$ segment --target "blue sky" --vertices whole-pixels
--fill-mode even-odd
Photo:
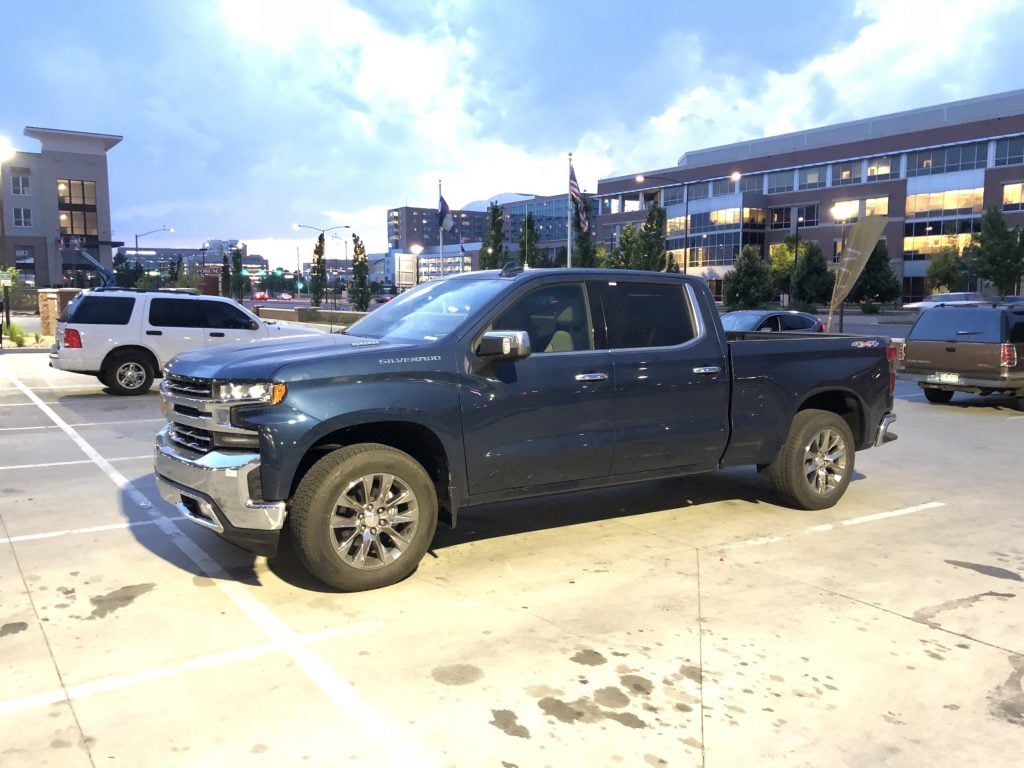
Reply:
[[[26,125],[123,135],[124,141],[109,153],[113,236],[117,241],[165,225],[176,231],[148,236],[146,245],[199,247],[205,239],[239,239],[277,263],[294,264],[295,248],[310,249],[308,236],[291,231],[293,222],[325,227],[349,223],[374,253],[386,249],[386,210],[401,205],[436,206],[438,178],[453,209],[506,192],[563,193],[567,185],[567,155],[572,152],[581,187],[594,192],[599,178],[671,166],[689,150],[1019,88],[1024,34],[1024,0],[892,0],[695,3],[690,0],[648,0],[640,5],[608,0],[435,0],[330,0],[106,0],[102,2],[0,0],[6,73],[0,84],[0,130],[19,150],[38,151],[38,143],[22,135]]]

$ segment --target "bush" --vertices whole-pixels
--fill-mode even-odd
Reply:
[[[872,315],[879,314],[880,310],[878,305],[870,302],[866,302],[860,305],[862,313],[868,315]]]
[[[24,347],[26,342],[25,333],[23,329],[18,324],[11,324],[4,327],[4,334],[18,347]]]

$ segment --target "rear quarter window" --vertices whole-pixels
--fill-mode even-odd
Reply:
[[[998,343],[1003,342],[1004,314],[1000,309],[986,307],[958,308],[954,307],[946,308],[939,307],[924,311],[906,337],[911,340],[954,341]]]
[[[135,303],[135,297],[125,297],[85,295],[75,305],[69,305],[67,316],[67,321],[75,324],[86,325],[128,325]]]

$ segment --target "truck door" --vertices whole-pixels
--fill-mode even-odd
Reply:
[[[615,445],[611,473],[619,475],[676,468],[695,471],[715,469],[727,443],[729,424],[729,382],[724,350],[716,334],[710,333],[700,312],[693,290],[681,282],[626,277],[603,284],[600,289],[607,307],[609,344],[612,350],[615,379]]]
[[[501,309],[485,330],[527,330],[533,353],[523,360],[478,366],[471,372],[468,386],[461,388],[461,404],[470,494],[475,496],[521,487],[535,487],[607,476],[611,462],[613,438],[613,385],[610,352],[595,349],[593,320],[582,282],[548,283],[514,299],[512,303]]]

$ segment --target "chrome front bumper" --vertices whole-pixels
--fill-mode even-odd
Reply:
[[[283,527],[286,515],[285,501],[270,502],[252,499],[250,491],[250,474],[260,470],[259,453],[212,451],[195,458],[189,457],[168,439],[169,426],[165,426],[157,435],[155,449],[155,471],[158,489],[162,498],[176,507],[181,514],[196,523],[224,535],[226,529],[245,529],[257,531],[278,531]]]

